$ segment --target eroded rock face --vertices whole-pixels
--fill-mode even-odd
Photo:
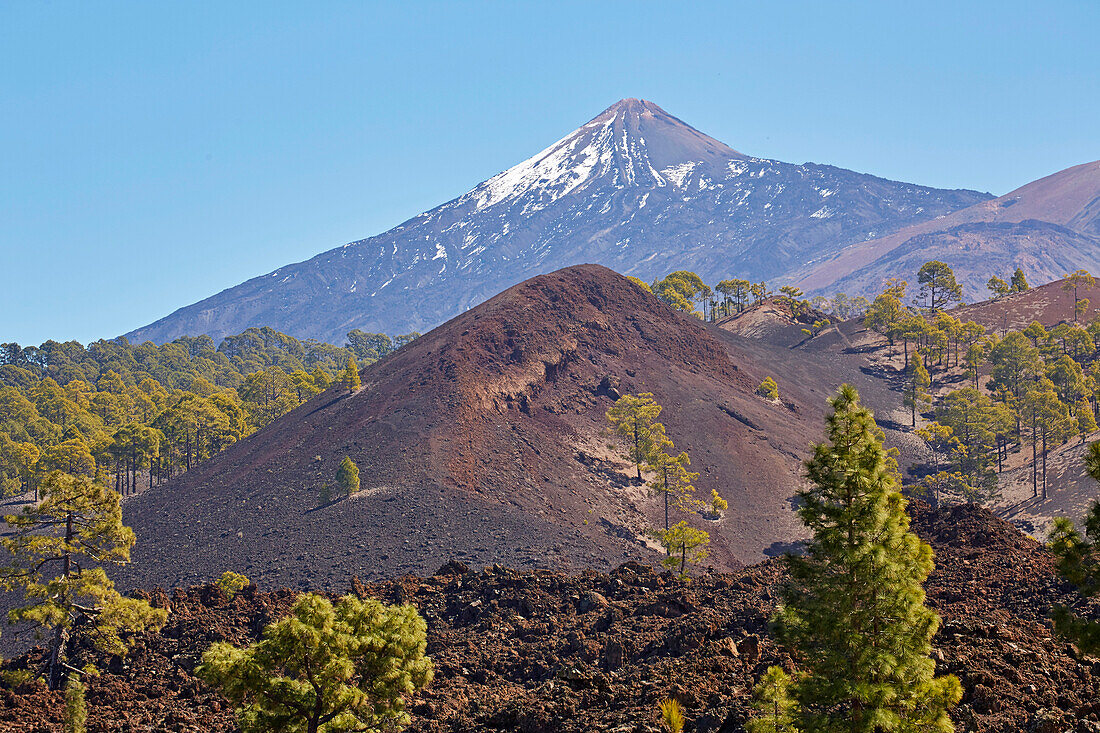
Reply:
[[[429,625],[429,652],[436,665],[436,680],[415,705],[412,731],[636,731],[653,725],[656,701],[670,695],[680,698],[695,731],[737,731],[750,713],[750,689],[769,664],[791,665],[791,659],[768,635],[768,620],[784,576],[781,562],[769,561],[733,574],[705,574],[688,584],[633,562],[610,572],[572,576],[547,571],[519,572],[496,566],[474,573],[455,562],[437,576],[359,585],[359,590],[392,603],[404,599],[418,607]],[[1074,595],[1054,575],[1051,557],[1037,544],[984,510],[966,507],[933,511],[916,504],[913,527],[935,547],[938,567],[928,583],[929,601],[944,617],[934,653],[939,672],[959,675],[966,693],[954,715],[958,730],[1087,732],[1100,729],[1100,665],[1051,635],[1045,612],[1054,603],[1071,601]],[[250,586],[231,600],[211,586],[146,594],[153,603],[173,611],[162,633],[138,636],[127,659],[102,658],[83,652],[81,662],[93,660],[105,673],[89,682],[90,731],[146,730],[189,731],[235,731],[231,706],[191,674],[204,648],[218,639],[241,643],[254,639],[266,623],[286,612],[296,595],[288,590],[261,592]],[[32,686],[0,692],[0,729],[18,731],[59,730],[61,696]],[[42,651],[4,664],[9,668],[41,661]]]

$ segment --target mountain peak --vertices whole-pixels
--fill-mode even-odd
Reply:
[[[991,198],[977,192],[937,190],[879,179],[828,166],[796,165],[747,156],[706,135],[647,100],[626,97],[540,152],[478,185],[471,190],[384,233],[322,253],[307,262],[289,265],[188,307],[129,335],[132,339],[169,340],[183,334],[207,333],[218,338],[253,325],[268,325],[301,337],[340,339],[352,328],[402,333],[429,328],[532,275],[581,262],[596,262],[648,280],[678,269],[692,269],[711,282],[735,275],[760,280],[783,276],[805,261],[831,255],[848,245]]]
[[[664,110],[654,103],[647,100],[635,98],[623,98],[607,108],[597,117],[599,118],[610,114],[623,113],[639,113],[646,111],[653,113],[667,114]]]
[[[541,206],[576,190],[595,185],[617,188],[663,187],[683,178],[684,169],[704,168],[725,169],[732,160],[745,160],[746,156],[697,130],[650,101],[626,97],[612,105],[585,124],[534,156],[486,181],[472,192],[481,207],[524,200],[524,207],[531,207],[531,197],[538,199],[534,206]]]

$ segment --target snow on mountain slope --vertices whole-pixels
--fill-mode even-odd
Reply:
[[[354,242],[231,288],[128,334],[132,340],[168,341],[181,335],[207,333],[216,339],[252,325],[268,325],[294,335],[340,342],[351,328],[390,332],[425,331],[510,286],[536,274],[579,263],[598,263],[648,280],[676,269],[693,269],[710,281],[732,277],[775,280],[817,257],[990,198],[974,191],[945,191],[886,180],[830,166],[812,164],[794,165],[745,155],[701,133],[649,101],[625,98],[545,150],[484,182],[467,193],[382,234]]]

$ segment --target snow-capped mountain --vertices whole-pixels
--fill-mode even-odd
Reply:
[[[229,289],[128,334],[131,340],[167,341],[179,336],[206,333],[217,339],[251,326],[267,325],[299,337],[310,337],[341,343],[351,328],[398,333],[427,330],[527,277],[577,263],[598,263],[649,281],[677,269],[693,269],[710,282],[733,277],[773,281],[853,243],[864,241],[990,198],[976,191],[947,191],[891,181],[826,165],[796,165],[747,156],[701,133],[649,101],[626,98],[538,154],[493,177],[463,195],[379,235],[351,243]]]

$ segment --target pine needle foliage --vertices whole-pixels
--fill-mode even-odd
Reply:
[[[1048,546],[1057,559],[1059,573],[1076,586],[1083,597],[1091,597],[1100,593],[1100,501],[1093,503],[1085,520],[1084,535],[1074,526],[1072,521],[1064,517],[1055,519]],[[1082,651],[1088,654],[1100,654],[1100,622],[1079,616],[1067,607],[1059,605],[1054,608],[1052,615],[1058,632],[1076,643]],[[1089,444],[1085,458],[1085,466],[1089,475],[1100,482],[1100,440]]]
[[[701,506],[701,502],[694,497],[695,489],[693,483],[700,475],[687,469],[691,459],[685,451],[675,456],[670,456],[662,450],[657,452],[651,459],[646,468],[654,473],[648,485],[653,492],[662,496],[664,508],[664,529],[667,533],[670,528],[670,507],[686,512],[690,512]]]
[[[14,533],[0,542],[10,555],[10,564],[0,569],[0,588],[22,592],[28,604],[8,612],[10,622],[28,621],[53,634],[47,682],[52,690],[60,688],[72,631],[77,631],[104,652],[121,655],[129,648],[120,634],[164,626],[167,611],[152,608],[146,601],[121,596],[107,574],[106,567],[128,563],[135,536],[131,529],[123,525],[119,494],[85,477],[75,477],[56,471],[48,475],[40,487],[41,503],[26,507],[21,514],[4,517]]]
[[[930,642],[940,623],[937,614],[925,606],[923,583],[934,568],[932,548],[910,532],[905,500],[896,487],[896,462],[882,445],[883,434],[851,385],[843,385],[830,403],[826,443],[817,444],[806,466],[810,486],[799,492],[801,521],[813,532],[804,556],[787,557],[792,580],[774,620],[778,639],[794,653],[802,668],[789,682],[795,726],[804,733],[914,731],[947,733],[955,729],[947,712],[961,698],[961,686],[954,676],[936,677]]]
[[[792,712],[794,706],[789,694],[790,677],[781,667],[771,666],[753,691],[754,707],[758,714],[746,723],[746,733],[797,733]]]
[[[349,358],[344,371],[341,376],[341,385],[351,393],[361,388],[362,384],[357,365],[354,359]]]
[[[65,687],[63,721],[65,733],[85,733],[87,713],[85,698],[85,687],[80,679],[78,674],[70,673]]]
[[[906,371],[906,383],[904,397],[904,405],[911,409],[911,426],[915,427],[918,413],[930,406],[932,401],[927,391],[931,384],[930,374],[924,365],[920,352],[914,352],[911,358]]]
[[[297,598],[290,615],[265,627],[261,640],[242,649],[221,641],[207,649],[196,673],[239,706],[236,713],[243,733],[335,733],[349,731],[378,733],[403,730],[411,720],[407,709],[412,697],[432,680],[432,662],[426,655],[426,624],[412,605],[386,606],[374,599],[360,599],[350,594],[333,603],[318,594],[303,594]]]
[[[656,402],[652,393],[641,393],[637,395],[628,394],[620,397],[605,415],[616,433],[628,441],[627,457],[636,467],[638,481],[642,478],[641,470],[642,466],[653,462],[657,454],[673,446],[672,442],[667,436],[664,425],[657,421],[663,408]]]
[[[654,532],[656,536],[666,551],[666,557],[661,561],[664,566],[676,570],[682,578],[686,577],[687,564],[698,564],[710,555],[707,546],[710,541],[708,532],[690,527],[686,521],[681,521],[667,530]]]
[[[359,491],[360,487],[360,483],[359,470],[356,464],[346,455],[337,470],[336,481],[342,491],[346,496],[350,496]]]
[[[216,584],[230,600],[239,592],[251,584],[251,581],[245,575],[227,570],[220,577]]]
[[[778,400],[780,396],[777,383],[772,376],[766,376],[757,389],[757,394],[769,400],[773,401]]]

